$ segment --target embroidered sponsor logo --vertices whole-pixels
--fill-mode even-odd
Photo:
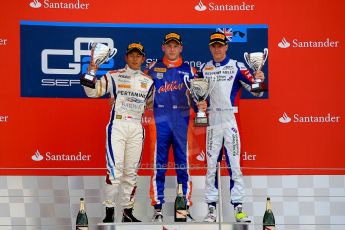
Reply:
[[[178,74],[189,75],[189,73],[184,71],[178,71]]]
[[[157,73],[157,76],[156,74],[157,79],[162,79],[164,75],[163,73]]]
[[[135,92],[129,91],[125,91],[119,90],[118,94],[125,96],[138,97],[142,98],[146,98],[146,94],[144,93]]]
[[[170,92],[178,90],[180,90],[184,87],[184,83],[177,84],[179,83],[176,81],[172,81],[174,82],[169,83],[166,81],[164,85],[159,88],[158,92],[161,93],[170,91]]]
[[[118,87],[121,88],[131,88],[131,86],[127,84],[119,84]]]
[[[154,70],[155,72],[159,72],[164,73],[167,71],[166,68],[161,68],[155,67]]]
[[[120,78],[130,79],[130,76],[121,74],[117,76]]]

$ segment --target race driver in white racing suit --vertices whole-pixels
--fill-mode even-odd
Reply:
[[[147,103],[152,103],[153,87],[153,83],[152,79],[141,71],[141,66],[145,60],[144,46],[139,43],[133,43],[128,45],[125,58],[127,65],[122,69],[109,71],[97,81],[95,89],[84,87],[87,96],[92,97],[99,97],[109,93],[115,100],[110,115],[110,120],[106,128],[106,157],[108,173],[107,172],[105,192],[106,199],[103,204],[106,206],[106,216],[103,222],[108,223],[114,222],[114,209],[116,197],[121,193],[121,205],[123,208],[122,222],[142,222],[133,216],[133,211],[134,199],[136,187],[137,171],[141,159],[144,136],[144,130],[142,126],[141,121]],[[97,70],[98,66],[90,64],[89,69]]]
[[[221,150],[224,148],[226,162],[229,170],[230,180],[231,203],[234,207],[235,213],[235,218],[237,222],[251,222],[247,215],[242,209],[242,205],[245,193],[243,177],[240,167],[240,137],[235,115],[238,111],[237,103],[240,95],[239,93],[242,87],[250,91],[250,86],[254,81],[255,78],[264,80],[264,75],[262,71],[256,71],[254,78],[250,73],[243,63],[230,59],[226,53],[228,49],[227,38],[223,33],[215,32],[210,36],[209,46],[213,59],[201,67],[200,77],[210,78],[210,88],[214,87],[209,95],[208,108],[206,101],[198,103],[198,108],[208,112],[209,118],[209,125],[207,128],[206,140],[207,164],[206,187],[205,196],[208,207],[208,213],[203,221],[208,222],[216,222],[216,204],[218,201],[218,185],[216,175],[217,162],[221,160],[223,151]],[[251,94],[257,96],[262,96],[263,92]]]

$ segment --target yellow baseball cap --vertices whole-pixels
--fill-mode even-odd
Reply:
[[[126,53],[127,54],[134,50],[136,50],[141,54],[144,56],[145,56],[144,47],[141,43],[132,43],[128,45]]]
[[[214,32],[216,33],[212,33],[210,37],[209,45],[216,44],[214,43],[219,43],[223,45],[226,45],[227,43],[227,39],[225,35],[223,33],[219,32]]]
[[[170,42],[170,41],[174,41],[177,42],[177,43],[182,45],[182,40],[180,35],[174,32],[173,32],[166,34],[164,39],[163,44],[166,44]]]

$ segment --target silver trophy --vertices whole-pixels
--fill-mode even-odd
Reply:
[[[99,66],[106,62],[110,59],[117,53],[117,49],[115,48],[109,48],[108,46],[101,43],[96,43],[92,41],[90,41],[88,47],[90,51],[91,49],[91,64],[96,65],[94,66]],[[94,89],[97,81],[96,74],[96,70],[92,69],[88,71],[88,73],[81,77],[80,82],[83,85]]]
[[[249,66],[255,72],[262,69],[267,59],[268,55],[268,49],[266,48],[265,47],[264,52],[259,52],[249,53],[245,52],[244,54],[244,58],[246,62]],[[255,81],[251,86],[251,91],[254,92],[261,92],[266,90],[266,87],[264,83],[259,79],[255,79]]]
[[[209,78],[199,78],[189,79],[189,75],[184,75],[184,81],[186,86],[190,92],[193,99],[196,103],[198,102],[205,101],[208,96],[213,89],[215,85],[214,83],[212,88],[210,88],[210,82],[216,80],[216,76],[212,76]],[[198,110],[197,115],[194,120],[194,125],[197,126],[207,126],[208,124],[208,119],[205,112]],[[190,86],[187,85],[188,81],[190,84]]]

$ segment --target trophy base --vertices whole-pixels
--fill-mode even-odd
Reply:
[[[257,83],[253,83],[251,86],[251,92],[258,93],[263,92],[267,90],[266,87],[266,86],[263,82],[259,82]]]
[[[198,127],[204,127],[208,125],[208,118],[206,117],[195,117],[194,121],[194,125]]]
[[[88,74],[86,74],[80,78],[80,84],[87,87],[95,89],[95,87],[97,79],[96,77]]]

